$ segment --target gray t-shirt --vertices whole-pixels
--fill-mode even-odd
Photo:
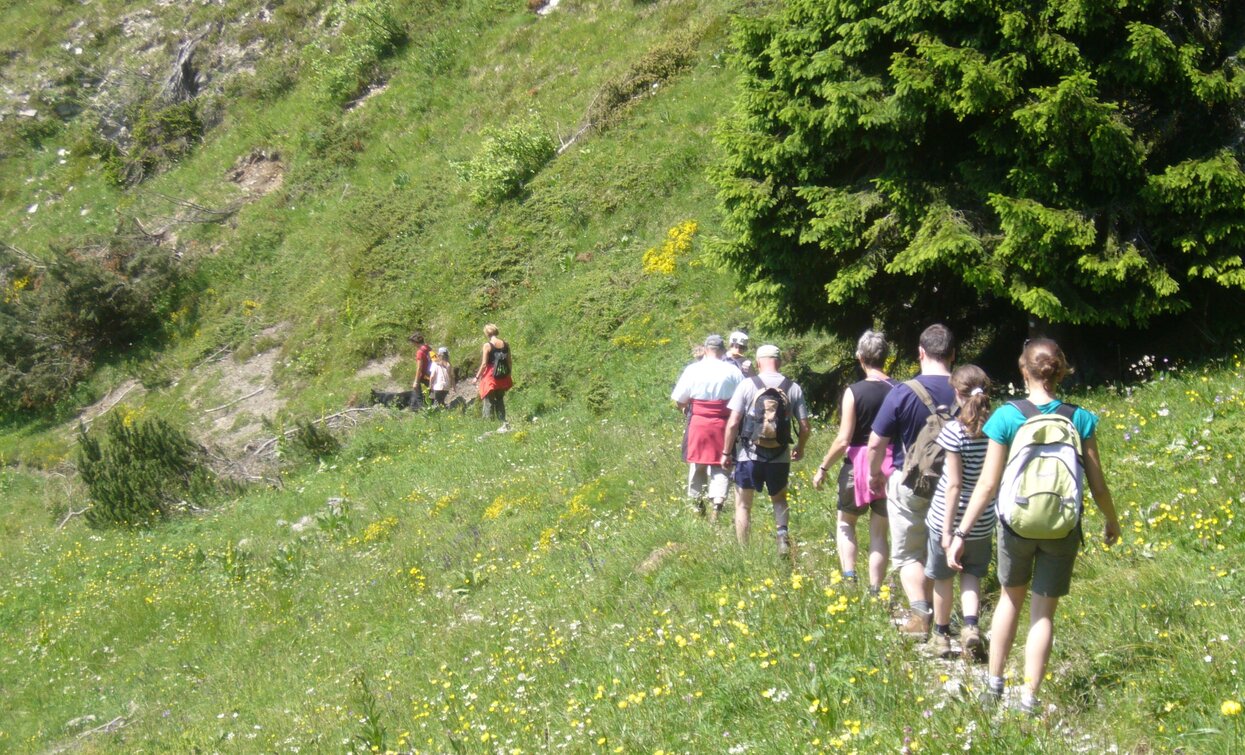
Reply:
[[[756,396],[764,390],[757,387],[749,377],[739,384],[729,402],[728,407],[731,411],[746,414]],[[798,421],[808,419],[808,412],[800,386],[793,382],[787,393],[792,415],[791,432],[794,445],[799,430]],[[756,461],[760,458],[766,461],[785,463],[790,463],[790,446],[775,456],[769,456],[765,448],[759,451],[750,443],[740,441],[736,455],[736,461]],[[786,378],[779,373],[763,373],[758,376],[766,387],[778,387]]]

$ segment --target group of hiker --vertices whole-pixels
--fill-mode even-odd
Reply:
[[[1033,713],[1053,641],[1053,617],[1060,598],[1069,592],[1074,562],[1082,541],[1082,485],[1085,480],[1105,521],[1104,541],[1113,544],[1121,529],[1101,467],[1095,434],[1097,416],[1057,398],[1056,388],[1071,369],[1059,345],[1046,337],[1026,341],[1018,362],[1027,397],[991,408],[991,380],[976,364],[954,367],[955,337],[945,325],[934,324],[922,331],[917,350],[920,372],[911,380],[896,382],[885,373],[890,348],[883,333],[867,330],[859,339],[855,355],[864,376],[843,392],[838,430],[812,480],[819,491],[833,473],[836,480],[836,541],[842,577],[857,583],[856,524],[863,514],[869,518],[868,590],[879,595],[889,559],[908,604],[896,622],[902,635],[918,640],[930,639],[938,656],[954,657],[951,623],[954,578],[960,577],[960,652],[965,659],[989,662],[983,702],[1002,699],[1005,667],[1025,600],[1032,594],[1019,708]],[[745,373],[747,335],[731,334],[732,354],[720,335],[706,337],[701,357],[685,368],[671,396],[687,416],[683,448],[689,471],[687,494],[700,512],[717,521],[723,510],[732,478],[735,484],[734,526],[739,543],[748,541],[752,500],[757,491],[767,491],[773,506],[779,556],[791,553],[787,494],[791,463],[802,459],[810,433],[809,414],[801,387],[781,373],[782,353],[774,344],[761,345]],[[980,587],[996,552],[1001,592],[987,643],[979,627]]]
[[[498,326],[491,323],[484,326],[485,341],[482,346],[480,363],[472,379],[483,405],[483,415],[486,419],[495,418],[501,422],[498,432],[506,432],[510,429],[506,420],[505,393],[513,387],[512,367],[513,359],[509,343],[500,337]],[[456,383],[448,347],[440,346],[434,352],[421,331],[409,335],[408,341],[416,347],[416,373],[412,384],[410,407],[419,410],[428,405],[448,407],[448,398]],[[425,389],[430,396],[425,397]]]

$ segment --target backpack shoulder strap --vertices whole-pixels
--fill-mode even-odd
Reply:
[[[1055,413],[1067,418],[1069,421],[1073,421],[1075,413],[1079,407],[1077,405],[1066,403],[1063,403],[1057,408]]]
[[[918,381],[913,379],[904,382],[903,385],[907,386],[923,403],[927,407],[931,414],[937,413],[937,408],[933,399],[929,391]]]
[[[1027,399],[1020,399],[1014,401],[1008,402],[1013,406],[1022,414],[1025,420],[1030,419],[1040,414],[1035,404]]]
[[[762,391],[766,389],[766,387],[763,381],[759,375],[757,375],[750,378],[751,381],[758,390]]]
[[[778,387],[782,392],[784,396],[789,395],[793,382],[790,378],[784,378]]]

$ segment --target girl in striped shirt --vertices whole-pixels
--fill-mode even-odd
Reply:
[[[950,382],[956,393],[960,411],[957,419],[946,424],[937,440],[946,451],[943,472],[931,501],[926,520],[929,536],[926,576],[934,581],[933,597],[934,649],[937,655],[947,657],[953,654],[950,638],[950,622],[955,571],[948,566],[946,555],[980,474],[989,441],[981,430],[989,413],[989,379],[982,369],[974,365],[964,365],[953,371]],[[964,622],[960,640],[965,660],[985,661],[986,656],[978,625],[980,580],[986,575],[993,552],[993,534],[996,520],[994,507],[990,506],[974,524],[970,532],[961,533],[965,540],[961,581],[961,606]]]

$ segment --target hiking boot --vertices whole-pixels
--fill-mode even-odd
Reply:
[[[709,522],[714,525],[718,522],[723,510],[722,505],[715,505],[709,513]]]
[[[702,517],[706,517],[706,505],[704,499],[699,499],[694,502],[695,510],[698,516]]]
[[[975,663],[985,662],[989,657],[978,626],[966,625],[961,631],[960,641],[962,648],[962,657],[966,662]]]
[[[955,653],[952,647],[950,635],[935,632],[932,636],[931,643],[934,655],[939,658],[948,658],[953,657]]]
[[[499,433],[507,433],[511,431],[511,428],[507,422],[503,422],[496,432]]]
[[[977,700],[979,705],[983,708],[989,710],[993,710],[999,706],[1003,697],[1003,690],[997,690],[990,688],[988,683],[978,695]]]
[[[1030,717],[1039,717],[1042,707],[1040,702],[1036,698],[1031,695],[1022,693],[1020,700],[1015,704],[1015,709],[1024,715]]]
[[[899,627],[900,634],[908,638],[923,641],[927,639],[931,629],[932,619],[932,613],[924,613],[909,608],[906,620]]]
[[[785,558],[789,557],[791,552],[789,538],[787,534],[780,534],[777,538],[777,553],[780,558]]]

